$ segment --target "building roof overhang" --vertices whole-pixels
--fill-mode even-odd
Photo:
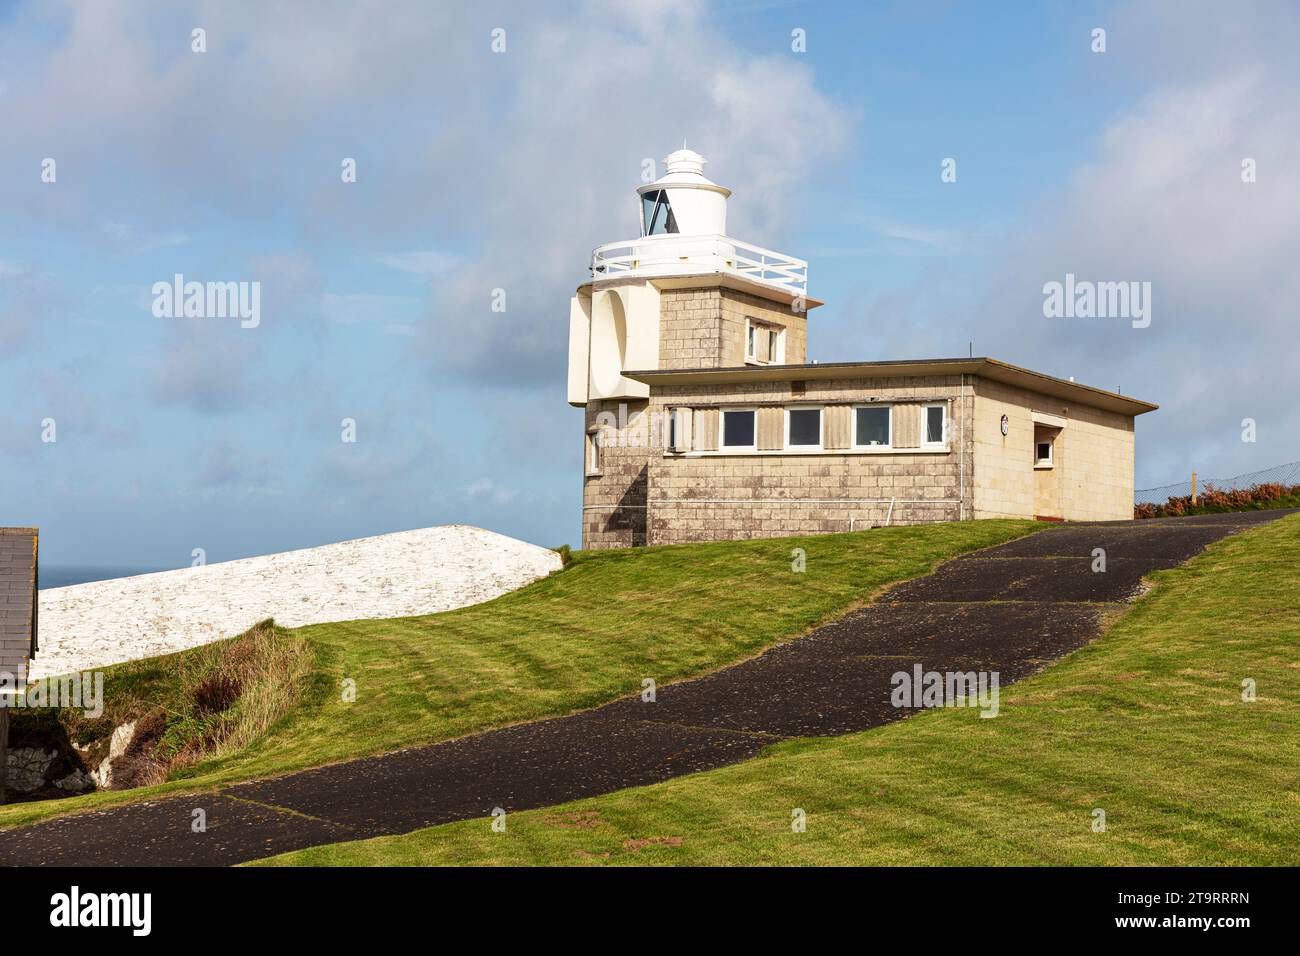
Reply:
[[[726,271],[718,271],[686,275],[650,276],[631,274],[620,274],[611,278],[588,281],[577,287],[577,294],[589,296],[594,292],[631,283],[638,284],[649,281],[658,290],[710,288],[720,287],[746,293],[787,306],[793,303],[799,296],[789,289],[751,279]],[[825,301],[804,295],[802,299],[806,311],[823,305]]]
[[[987,357],[753,366],[689,369],[624,371],[625,377],[656,387],[699,385],[723,385],[753,382],[769,382],[935,375],[970,374],[1105,410],[1135,416],[1158,409],[1158,405],[1113,392],[1037,372]]]

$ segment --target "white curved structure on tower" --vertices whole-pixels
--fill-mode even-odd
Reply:
[[[571,301],[568,397],[571,404],[584,405],[589,399],[646,398],[648,386],[624,377],[624,371],[659,367],[660,321],[660,290],[681,277],[726,276],[726,284],[739,289],[749,289],[769,299],[803,300],[807,293],[807,262],[726,236],[727,201],[732,191],[703,176],[704,156],[683,147],[664,158],[666,173],[654,182],[639,187],[641,234],[638,238],[603,244],[592,252],[590,283],[583,285]]]

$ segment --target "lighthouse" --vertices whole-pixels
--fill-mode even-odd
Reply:
[[[663,177],[637,188],[640,235],[594,249],[588,278],[578,287],[570,305],[568,401],[584,410],[582,547],[604,548],[845,532],[898,524],[1008,517],[1059,520],[1116,520],[1133,516],[1134,419],[1156,405],[981,356],[808,363],[808,312],[823,303],[809,297],[805,261],[727,235],[729,190],[704,176],[705,157],[684,148],[665,157]]]
[[[626,373],[656,370],[758,366],[805,362],[807,310],[820,304],[807,296],[807,262],[727,235],[727,207],[732,191],[704,176],[705,156],[684,147],[663,158],[663,176],[636,189],[641,235],[600,245],[592,253],[589,279],[578,288],[570,303],[568,401],[587,410],[584,462],[584,541],[589,547],[645,544],[645,500],[649,460],[655,445],[672,439],[673,422],[646,420],[650,386]]]

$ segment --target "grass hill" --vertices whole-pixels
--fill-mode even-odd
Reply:
[[[973,708],[935,710],[856,735],[780,743],[749,762],[543,810],[512,814],[505,832],[492,832],[487,820],[465,821],[394,837],[312,848],[267,861],[276,865],[475,864],[625,865],[884,864],[1293,865],[1300,854],[1300,578],[1300,514],[1219,541],[1187,565],[1154,574],[1155,585],[1101,638],[1046,670],[1005,690],[997,719],[981,719]],[[806,832],[792,832],[793,810],[806,813]],[[1254,688],[1254,700],[1244,699],[1244,684]]]
[[[1033,522],[1007,520],[886,528],[847,534],[575,554],[567,568],[518,591],[474,607],[421,617],[324,624],[288,630],[264,623],[240,638],[107,669],[105,715],[92,727],[73,711],[58,715],[78,743],[99,739],[125,720],[148,720],[148,746],[132,754],[140,780],[163,779],[147,787],[0,807],[0,828],[61,813],[216,786],[452,738],[513,723],[570,713],[639,692],[647,675],[663,685],[745,659],[860,605],[889,584],[925,574],[942,560],[1034,531]],[[803,550],[805,571],[795,571],[794,549]]]

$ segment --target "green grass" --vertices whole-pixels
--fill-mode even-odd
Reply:
[[[315,667],[299,705],[241,749],[193,764],[164,784],[126,792],[97,793],[78,799],[0,806],[0,828],[59,813],[275,775],[312,766],[443,740],[502,725],[571,713],[639,692],[645,677],[663,683],[700,674],[746,658],[863,603],[886,585],[927,573],[938,561],[1035,531],[1033,522],[999,520],[888,528],[848,534],[573,554],[569,567],[533,585],[479,606],[431,616],[311,626],[280,634],[286,639],[306,639]],[[806,572],[793,573],[791,551],[797,547],[806,551]],[[355,702],[343,700],[342,681],[355,681]],[[123,671],[112,669],[107,677],[108,693]]]
[[[16,723],[33,714],[54,713],[63,721],[70,741],[91,746],[90,759],[96,764],[107,752],[108,736],[122,723],[146,720],[157,726],[157,745],[149,761],[156,772],[185,773],[199,755],[218,757],[238,753],[302,703],[309,692],[313,663],[312,647],[302,635],[279,629],[266,620],[236,638],[198,647],[188,652],[132,662],[117,667],[105,681],[105,699],[102,716],[89,720],[80,710],[42,711],[17,711]]]
[[[487,819],[455,823],[402,836],[313,848],[266,861],[274,865],[627,864],[743,865],[748,864],[1044,864],[1295,865],[1300,848],[1300,515],[1216,543],[1185,567],[1155,573],[1156,588],[1139,601],[1099,640],[1028,680],[1003,689],[1000,716],[983,720],[971,709],[932,711],[882,728],[841,738],[785,742],[747,763],[549,809],[509,815],[505,833],[491,832]],[[807,832],[791,832],[791,812],[796,806],[807,813]],[[1243,678],[1255,679],[1258,700],[1241,700]],[[1092,832],[1094,808],[1106,811],[1106,832]]]

